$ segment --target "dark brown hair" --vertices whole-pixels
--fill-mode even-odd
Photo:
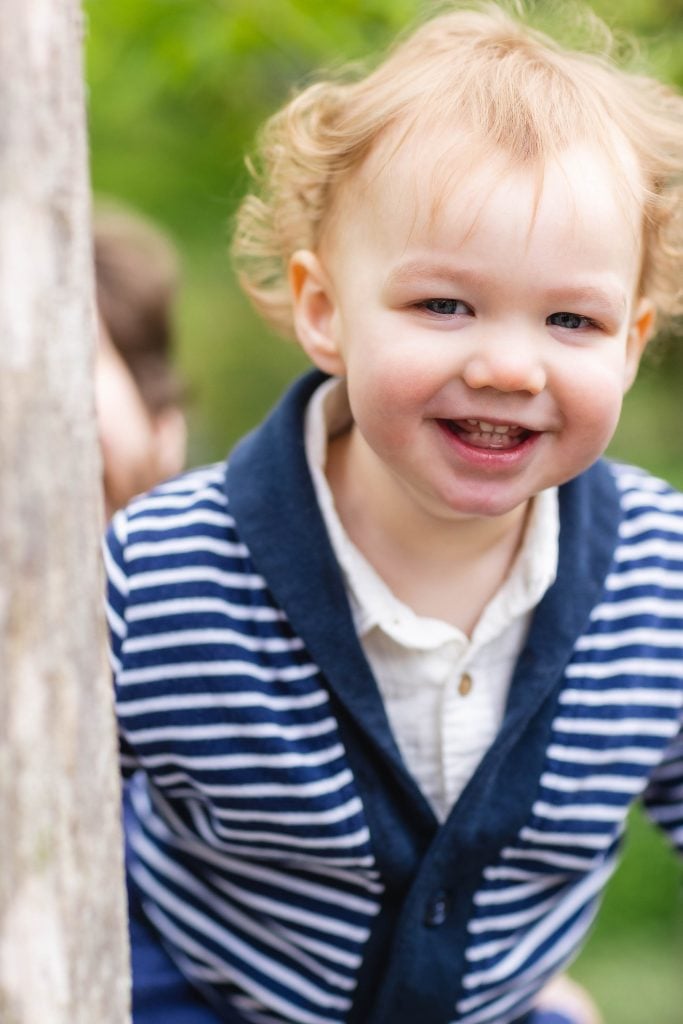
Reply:
[[[171,363],[173,335],[172,322],[173,305],[179,282],[179,259],[174,245],[160,229],[139,215],[118,207],[103,206],[94,212],[93,238],[97,301],[99,313],[113,343],[128,367],[148,408],[153,414],[182,401],[183,389]]]

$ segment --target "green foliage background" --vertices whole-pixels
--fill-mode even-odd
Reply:
[[[243,158],[261,121],[317,69],[376,54],[405,25],[436,6],[409,0],[226,0],[85,0],[92,176],[97,194],[121,198],[160,221],[178,242],[183,258],[185,283],[178,311],[178,358],[191,390],[191,462],[222,458],[235,439],[256,423],[306,361],[295,347],[274,337],[261,325],[235,287],[227,255],[231,217],[246,185]],[[635,814],[629,832],[625,862],[611,886],[592,939],[573,970],[597,996],[609,1024],[680,1024],[683,1020],[683,917],[680,867],[640,814]],[[612,454],[648,467],[683,488],[683,341],[663,346],[650,357],[629,397]],[[683,88],[683,0],[595,0],[593,7],[614,28],[636,35],[645,61],[659,75]],[[570,4],[537,2],[534,14],[541,24],[571,23]]]

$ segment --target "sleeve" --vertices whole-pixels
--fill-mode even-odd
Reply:
[[[123,666],[123,647],[127,632],[126,610],[129,592],[125,561],[125,548],[127,540],[127,521],[125,512],[121,511],[115,515],[106,533],[103,544],[103,556],[106,579],[106,595],[105,610],[109,634],[109,657],[116,691]],[[137,761],[135,755],[123,736],[119,723],[119,751],[121,770],[124,776],[131,776],[137,767]]]
[[[677,850],[683,857],[683,724],[675,741],[669,746],[663,760],[655,770],[644,794],[644,804],[647,814],[668,836]]]

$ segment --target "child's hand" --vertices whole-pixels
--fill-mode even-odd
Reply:
[[[563,974],[556,977],[544,987],[537,998],[536,1008],[565,1015],[578,1024],[603,1024],[603,1020],[593,1000],[582,986]]]

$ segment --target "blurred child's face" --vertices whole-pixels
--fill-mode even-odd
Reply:
[[[464,179],[435,205],[429,170],[443,154],[443,146],[406,144],[383,169],[368,168],[350,200],[344,200],[320,254],[295,254],[291,271],[297,329],[303,345],[320,368],[346,377],[354,422],[350,471],[374,502],[405,503],[431,518],[502,516],[521,509],[533,494],[580,474],[604,451],[617,425],[624,392],[631,383],[651,327],[650,305],[635,298],[640,263],[641,213],[634,199],[616,198],[615,171],[597,150],[578,146],[547,167],[539,194],[532,171],[506,172],[502,177],[486,166]]]
[[[185,422],[181,410],[173,408],[154,414],[147,408],[134,379],[121,356],[101,325],[97,354],[95,388],[99,437],[102,450],[106,514],[108,518],[135,495],[152,487],[163,479],[180,471],[185,458]]]

